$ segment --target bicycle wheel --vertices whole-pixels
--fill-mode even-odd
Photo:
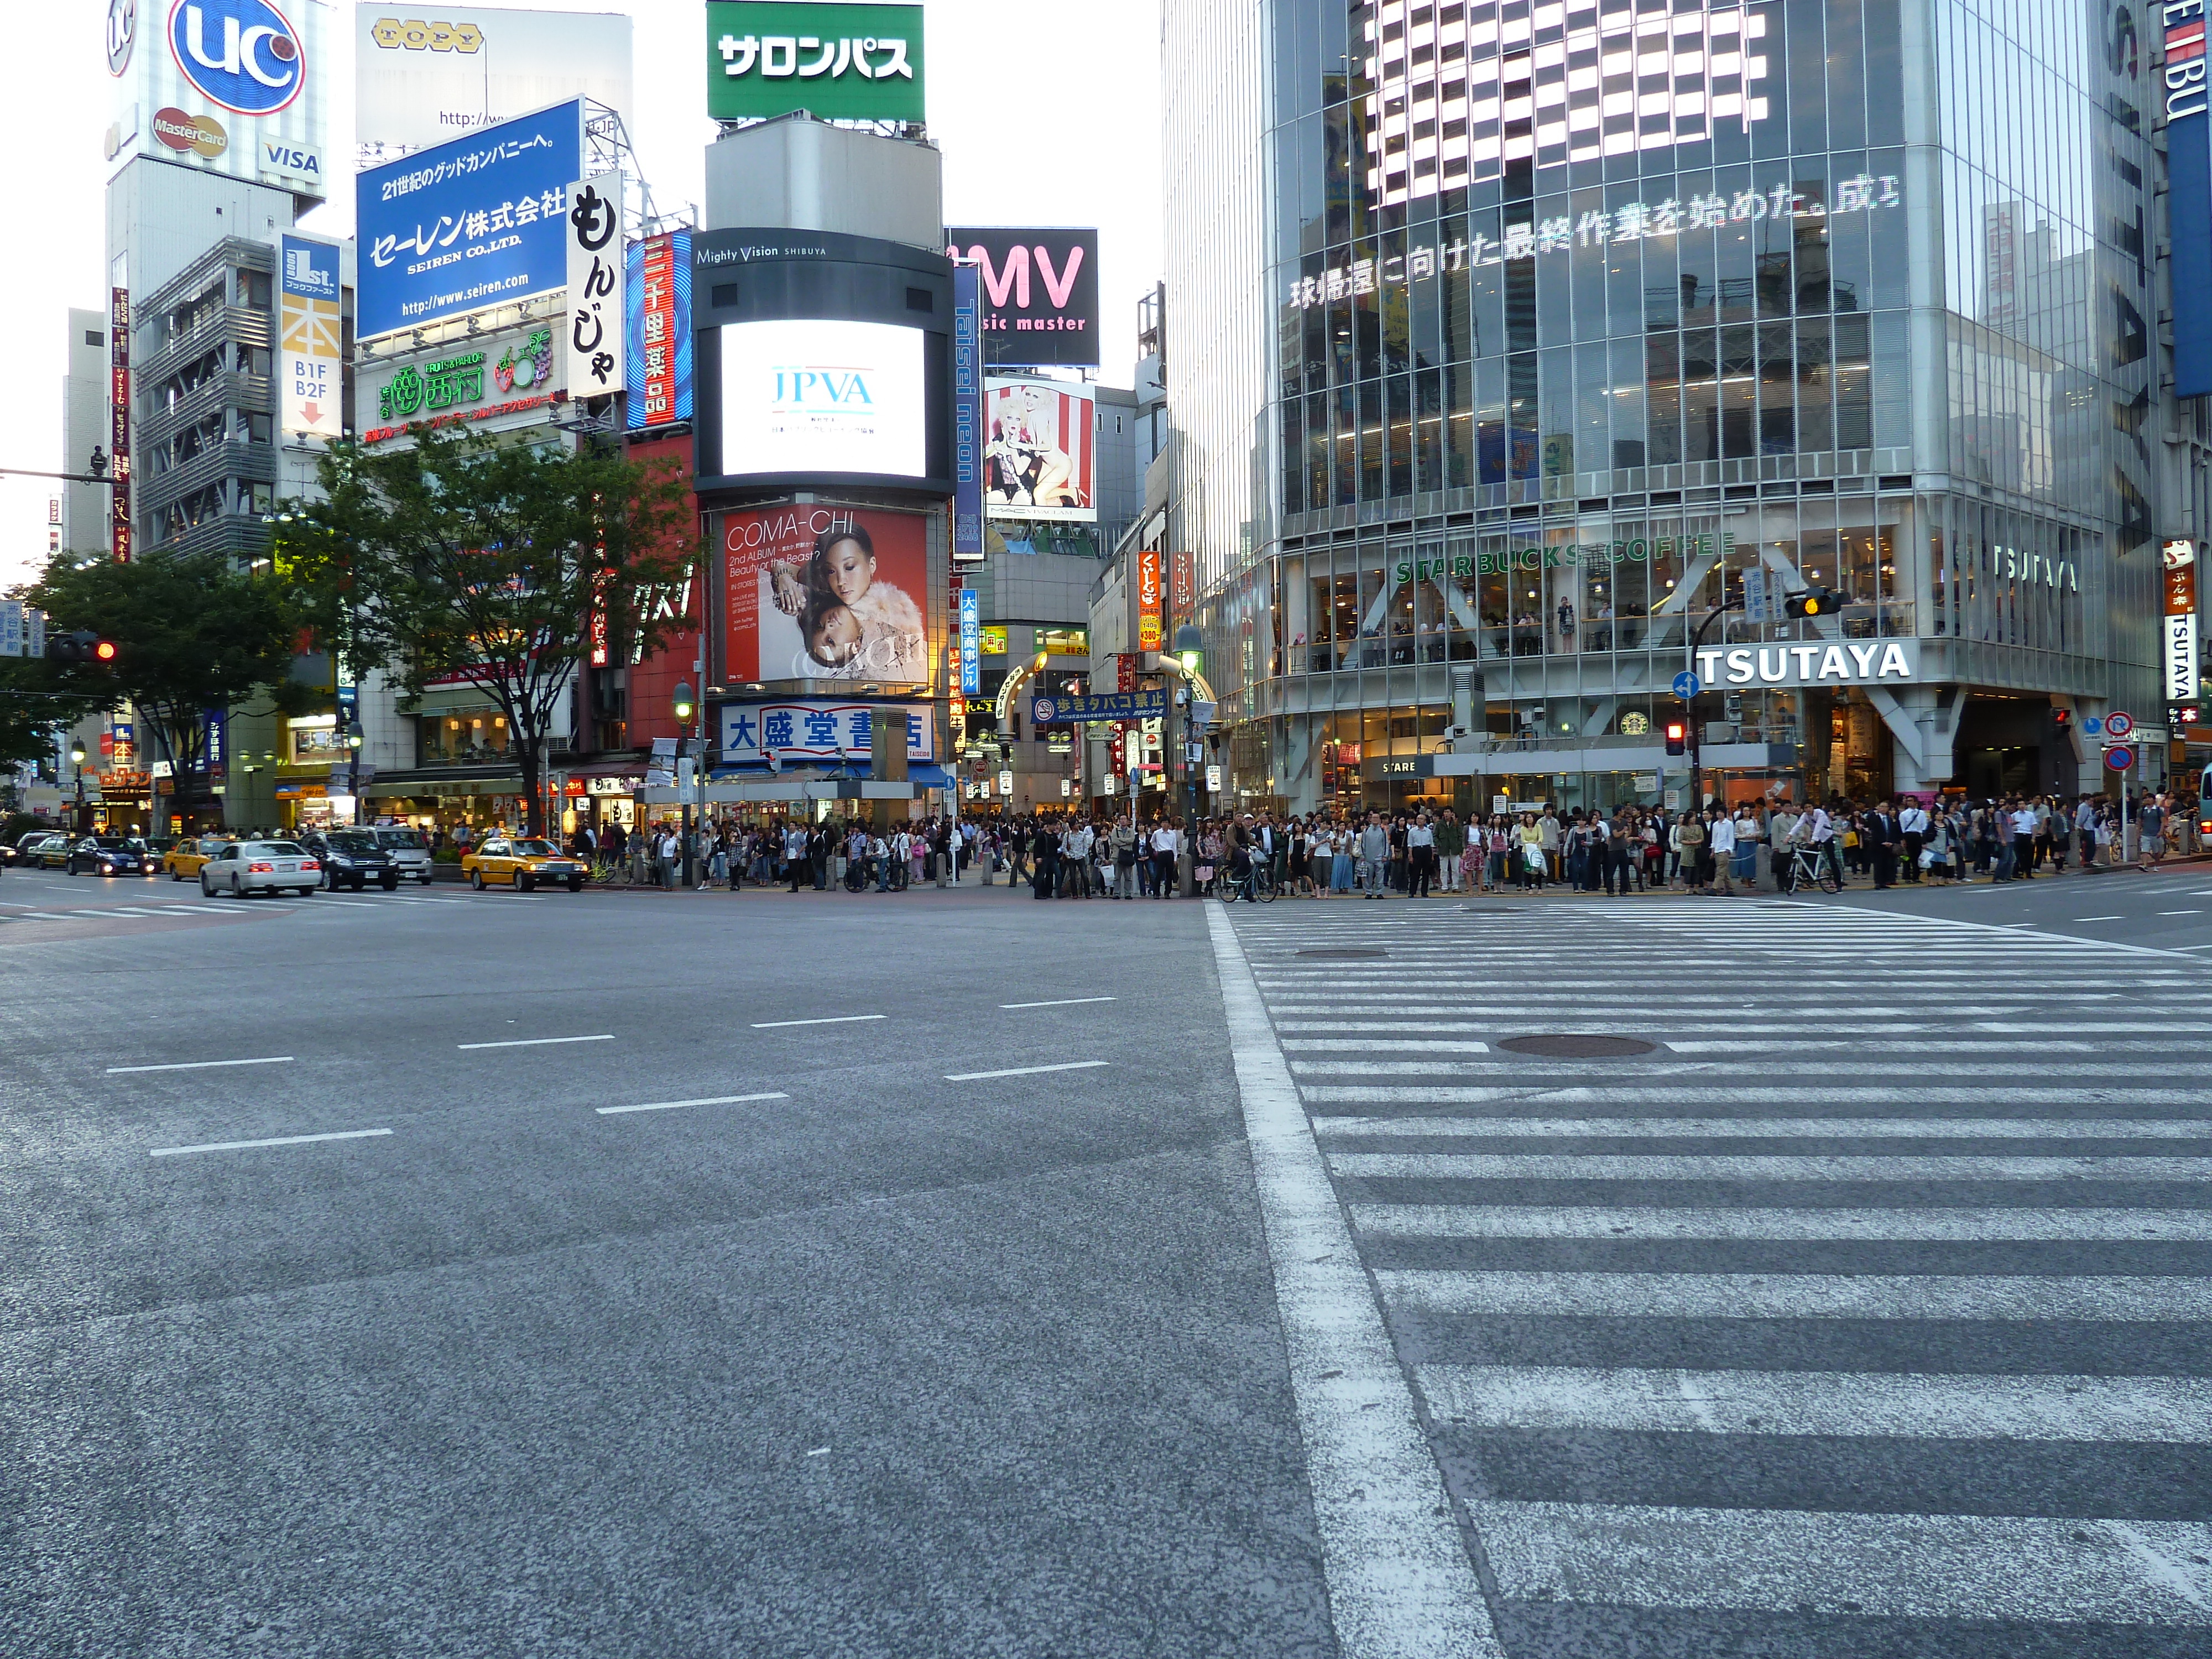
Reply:
[[[1821,864],[1818,884],[1822,891],[1832,894],[1842,891],[1843,882],[1834,871],[1832,865],[1824,860]]]
[[[1233,902],[1237,895],[1235,884],[1224,877],[1217,875],[1211,884],[1213,896],[1224,904]]]
[[[1279,896],[1278,890],[1271,876],[1261,875],[1255,878],[1252,896],[1255,902],[1271,903]]]

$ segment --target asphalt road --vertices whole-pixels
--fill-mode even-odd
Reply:
[[[1680,899],[1042,905],[1003,889],[902,896],[383,893],[238,902],[156,882],[0,876],[0,1655],[1154,1656],[2174,1659],[2212,1647],[2212,1025],[2200,988],[2212,867],[1778,903]],[[1509,1054],[1508,1035],[1632,1034],[1654,1050],[1596,1060]]]
[[[207,902],[188,888],[9,872],[0,889],[0,1648],[8,1656],[222,1655],[1317,1655],[1333,1652],[1310,1505],[1200,904],[1047,906],[1012,895],[429,895]]]

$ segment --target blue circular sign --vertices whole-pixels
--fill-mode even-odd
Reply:
[[[2133,747],[2126,744],[2117,744],[2105,750],[2105,763],[2107,768],[2117,772],[2124,772],[2133,766],[2136,757]]]
[[[173,0],[167,30],[169,50],[185,80],[215,106],[249,118],[272,115],[291,105],[304,87],[305,50],[301,36],[269,0]]]
[[[1692,672],[1685,671],[1677,674],[1673,680],[1673,690],[1677,696],[1686,701],[1696,696],[1702,689],[1702,683],[1698,676]]]

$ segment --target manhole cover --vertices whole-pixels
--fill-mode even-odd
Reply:
[[[1627,1036],[1591,1034],[1546,1034],[1511,1037],[1498,1042],[1494,1047],[1515,1053],[1547,1058],[1589,1059],[1632,1056],[1655,1052],[1658,1045],[1651,1042]]]
[[[1383,958],[1387,957],[1387,950],[1382,947],[1354,946],[1303,948],[1295,953],[1297,957],[1331,960],[1359,960]]]

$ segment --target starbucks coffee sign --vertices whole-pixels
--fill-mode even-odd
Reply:
[[[465,424],[494,432],[546,422],[555,404],[564,400],[566,361],[558,320],[547,320],[377,360],[363,368],[357,379],[355,425],[365,444],[397,441],[413,426]]]

